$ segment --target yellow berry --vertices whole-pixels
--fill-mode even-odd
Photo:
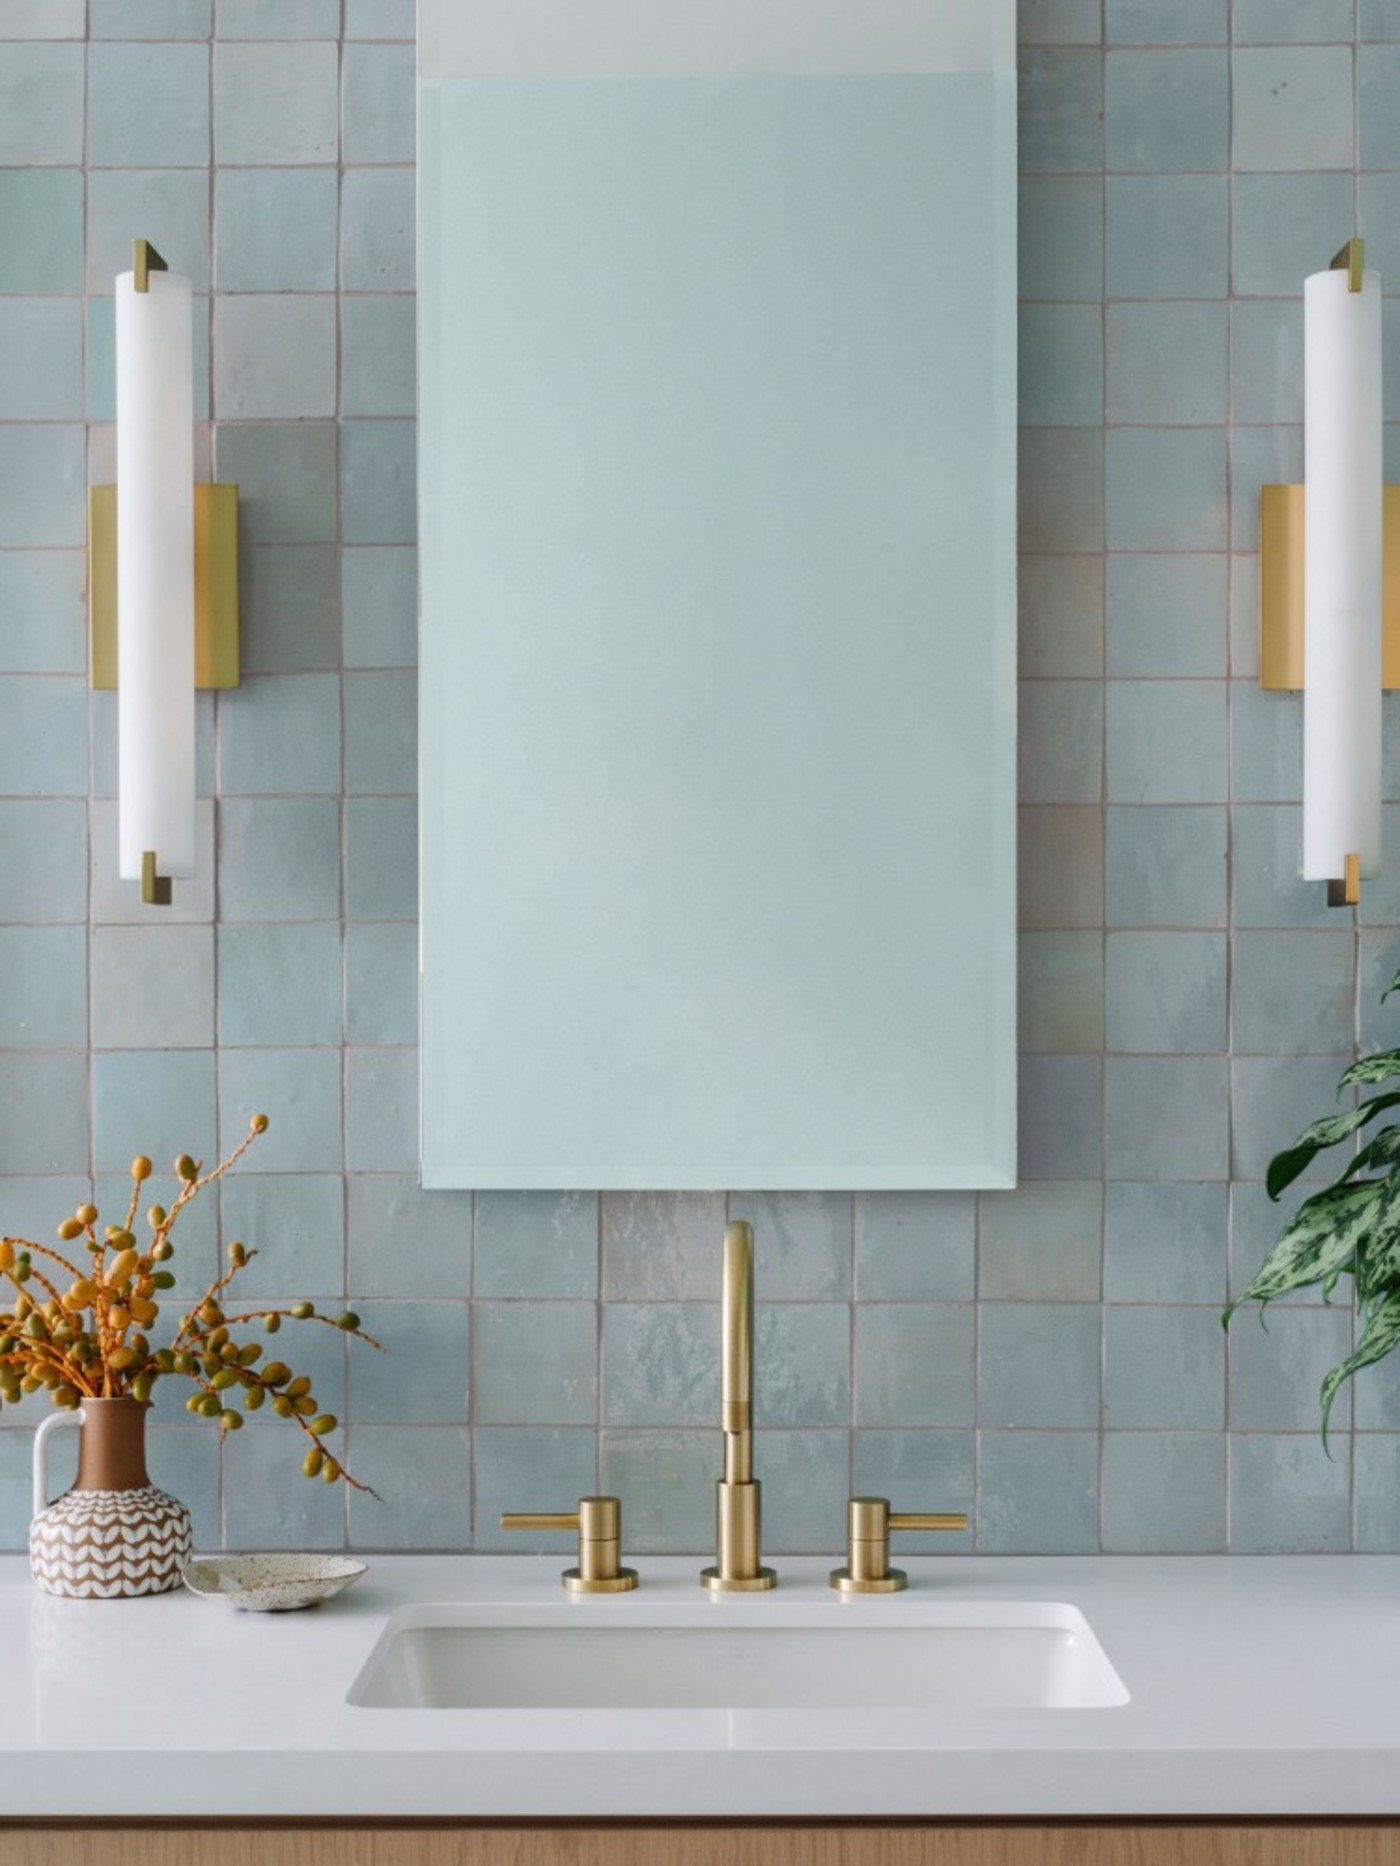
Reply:
[[[187,1154],[183,1154],[175,1161],[174,1170],[181,1181],[187,1183],[194,1180],[198,1175],[198,1167],[195,1161]]]
[[[98,1210],[94,1205],[88,1203],[78,1207],[75,1215],[79,1224],[85,1227],[90,1226],[96,1222],[98,1215]]]
[[[151,1159],[145,1156],[137,1156],[132,1162],[131,1175],[134,1181],[142,1182],[149,1178],[153,1170]]]
[[[65,1242],[71,1241],[82,1235],[83,1227],[76,1217],[64,1220],[58,1227],[58,1237]]]
[[[250,1126],[251,1131],[257,1134],[262,1134],[267,1130],[269,1123],[266,1113],[256,1113],[251,1117]]]

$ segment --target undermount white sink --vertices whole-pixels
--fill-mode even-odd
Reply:
[[[364,1708],[488,1710],[948,1710],[1106,1708],[1128,1703],[1128,1693],[1078,1608],[1064,1603],[920,1602],[905,1596],[887,1604],[698,1603],[646,1608],[639,1602],[575,1603],[540,1609],[451,1606],[407,1608],[392,1616],[347,1700]]]

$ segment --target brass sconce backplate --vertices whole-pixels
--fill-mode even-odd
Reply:
[[[1304,488],[1301,484],[1262,485],[1260,493],[1260,686],[1268,691],[1302,690],[1304,683]],[[1382,685],[1386,690],[1400,688],[1400,485],[1386,485],[1383,490],[1382,603]]]
[[[195,684],[199,689],[235,688],[239,683],[238,487],[235,483],[196,484],[194,490],[195,566]],[[110,484],[89,487],[89,613],[91,686],[96,689],[117,688],[117,487]]]

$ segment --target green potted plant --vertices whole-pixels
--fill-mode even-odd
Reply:
[[[303,1475],[366,1490],[327,1445],[340,1422],[317,1402],[310,1379],[279,1358],[267,1359],[252,1330],[275,1336],[285,1320],[335,1328],[379,1349],[352,1312],[323,1316],[311,1301],[238,1310],[227,1291],[258,1254],[240,1241],[228,1245],[228,1266],[183,1313],[164,1347],[152,1344],[163,1300],[175,1288],[173,1232],[182,1213],[204,1188],[219,1180],[268,1127],[267,1116],[257,1114],[241,1144],[208,1174],[187,1154],[173,1165],[178,1189],[169,1205],[154,1202],[144,1215],[145,1239],[137,1239],[138,1210],[153,1164],[143,1155],[132,1161],[130,1198],[122,1220],[102,1225],[97,1207],[86,1202],[57,1226],[58,1247],[10,1236],[0,1237],[0,1405],[45,1392],[56,1409],[81,1418],[78,1478],[73,1489],[45,1508],[41,1429],[36,1442],[36,1512],[30,1535],[31,1569],[44,1590],[86,1599],[162,1592],[176,1585],[190,1546],[190,1518],[182,1505],[151,1484],[145,1467],[145,1421],[157,1385],[173,1378],[191,1384],[186,1410],[229,1433],[264,1406],[298,1427],[305,1440]]]
[[[1361,1369],[1385,1358],[1400,1342],[1400,1123],[1382,1125],[1353,1153],[1334,1181],[1306,1198],[1291,1217],[1248,1286],[1223,1312],[1225,1326],[1240,1306],[1256,1302],[1262,1312],[1274,1299],[1304,1288],[1320,1287],[1326,1302],[1343,1276],[1352,1277],[1362,1328],[1353,1351],[1326,1375],[1320,1390],[1322,1438],[1325,1446],[1331,1407],[1342,1384]],[[1316,1120],[1268,1164],[1265,1189],[1274,1200],[1305,1171],[1319,1154],[1356,1136],[1387,1110],[1400,1106],[1400,1087],[1390,1087],[1337,1114]],[[1400,1082],[1400,1048],[1362,1058],[1345,1070],[1338,1083],[1338,1098],[1361,1086]],[[1382,1002],[1400,988],[1399,973],[1382,995]]]

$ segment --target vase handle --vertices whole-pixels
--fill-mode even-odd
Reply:
[[[54,1431],[67,1427],[80,1427],[82,1422],[80,1413],[76,1411],[53,1413],[40,1424],[35,1434],[33,1446],[33,1515],[37,1517],[49,1507],[47,1463],[48,1439]]]

